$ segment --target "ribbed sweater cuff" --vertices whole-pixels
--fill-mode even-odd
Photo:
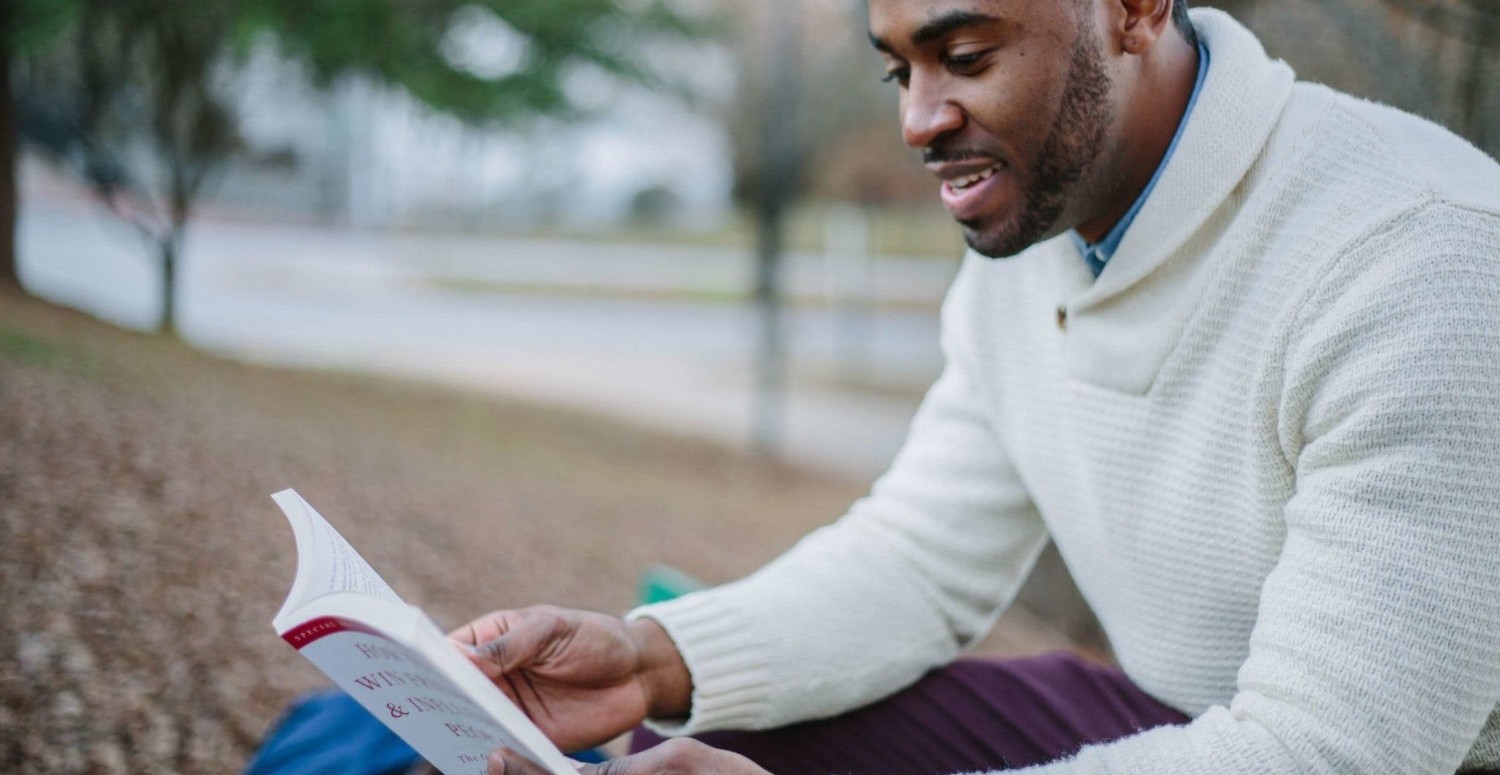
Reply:
[[[713,589],[669,601],[637,608],[627,614],[626,619],[650,618],[662,626],[681,653],[693,682],[691,714],[685,719],[649,719],[646,726],[659,734],[670,736],[694,734],[715,729],[753,729],[767,714],[772,683],[769,656],[764,641],[746,613]]]

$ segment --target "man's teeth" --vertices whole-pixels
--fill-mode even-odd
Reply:
[[[981,181],[986,179],[998,171],[1000,164],[997,163],[989,168],[973,174],[957,178],[951,179],[948,184],[953,188],[961,190],[969,187]]]

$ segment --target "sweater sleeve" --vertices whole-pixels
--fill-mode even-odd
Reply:
[[[1019,585],[1045,542],[1045,528],[1001,449],[977,396],[960,319],[966,291],[965,269],[953,286],[943,310],[944,372],[927,395],[891,468],[842,519],[809,535],[781,557],[744,580],[631,613],[659,621],[680,649],[694,682],[692,716],[676,724],[657,724],[666,733],[695,733],[718,728],[763,729],[837,714],[873,701],[909,685],[932,667],[950,662],[969,641],[984,634]]]
[[[1232,703],[1211,709],[1186,726],[1153,730],[1115,743],[1087,748],[1070,760],[1034,769],[1038,773],[1229,773],[1299,772],[1452,774],[1464,759],[1500,696],[1500,258],[1500,219],[1431,208],[1392,225],[1343,256],[1307,300],[1287,339],[1279,420],[1284,454],[1296,475],[1296,492],[1284,508],[1285,547],[1262,589],[1257,619]]]

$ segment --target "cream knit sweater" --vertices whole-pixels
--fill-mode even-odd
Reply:
[[[1046,773],[1446,773],[1500,759],[1500,167],[1436,126],[1393,110],[1301,83],[1227,15],[1199,9],[1193,17],[1213,56],[1207,82],[1170,164],[1103,275],[1094,282],[1068,239],[1053,239],[1009,260],[968,257],[943,309],[946,370],[930,392],[894,465],[850,512],[747,580],[637,612],[659,620],[679,645],[694,679],[694,713],[676,731],[770,727],[837,714],[903,688],[987,631],[1050,536],[1101,620],[1125,672],[1146,691],[1195,718],[1188,726],[1151,730],[1035,770]]]

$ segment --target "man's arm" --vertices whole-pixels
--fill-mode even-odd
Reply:
[[[967,313],[977,303],[967,271],[961,272],[943,309],[943,343],[947,367],[927,396],[892,467],[843,519],[810,535],[783,556],[745,580],[633,612],[632,617],[657,619],[678,645],[694,681],[691,717],[660,728],[668,733],[697,732],[715,728],[767,728],[837,714],[902,689],[933,667],[953,660],[965,644],[984,634],[1013,594],[1045,542],[1045,528],[991,426],[972,368]]]

